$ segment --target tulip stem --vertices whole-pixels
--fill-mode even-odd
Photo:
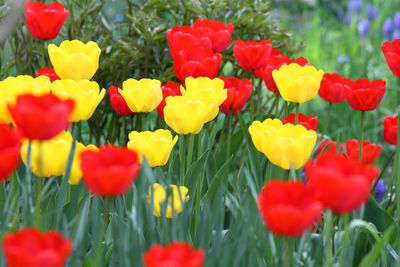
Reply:
[[[284,170],[284,181],[288,181],[290,176],[290,169],[286,170]]]
[[[180,184],[181,186],[184,185],[185,166],[185,146],[185,141],[186,137],[185,135],[181,135],[179,147],[180,166]]]
[[[334,237],[333,223],[333,219],[332,212],[328,209],[325,213],[324,221],[326,222],[324,226],[324,228],[323,232],[324,236],[323,242],[325,243],[324,247],[325,261],[325,265],[323,266],[331,266],[332,264],[332,241]]]
[[[295,112],[295,125],[299,124],[298,123],[299,117],[299,111],[300,103],[296,103],[295,110],[296,114]]]
[[[284,117],[286,118],[288,115],[288,102],[286,101],[284,101]]]
[[[103,223],[97,245],[95,261],[95,265],[93,266],[101,266],[101,264],[105,249],[106,245],[106,236],[107,228],[109,224],[110,220],[110,214],[111,200],[113,200],[109,197],[104,197],[103,202]],[[104,244],[104,247],[101,247],[101,244]],[[103,241],[104,238],[104,243]]]
[[[199,159],[201,157],[202,153],[202,131],[201,131],[197,134],[198,140],[198,154],[197,158]]]
[[[361,119],[360,136],[360,143],[359,156],[359,160],[362,161],[362,157],[363,143],[363,133],[364,123],[365,111],[361,111]]]
[[[325,134],[327,129],[331,113],[333,105],[332,103],[329,103],[328,111],[327,116],[323,130],[321,138],[322,136],[323,138]]]
[[[186,171],[190,168],[192,161],[194,145],[194,140],[195,136],[192,134],[191,134],[187,136],[188,138],[188,153],[186,167],[187,170]]]
[[[141,131],[146,131],[146,112],[145,114],[144,112],[140,114],[141,124]]]
[[[230,113],[226,115],[227,117],[227,136],[226,153],[226,162],[229,159],[230,155],[231,136],[231,126],[232,116],[231,111],[228,112]]]

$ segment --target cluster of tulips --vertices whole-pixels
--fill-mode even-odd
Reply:
[[[229,116],[237,115],[248,101],[262,101],[261,93],[256,96],[249,79],[217,77],[222,58],[220,53],[229,46],[234,26],[204,19],[195,21],[192,26],[176,26],[166,33],[176,76],[183,84],[171,81],[164,84],[154,79],[128,79],[120,86],[111,86],[108,90],[111,105],[119,116],[141,113],[142,131],[131,131],[126,148],[108,144],[97,147],[91,144],[85,145],[75,140],[74,125],[91,117],[107,92],[91,79],[98,69],[101,50],[95,42],[83,43],[79,40],[63,41],[59,47],[51,43],[48,47],[49,58],[53,66],[40,69],[35,78],[30,76],[9,77],[0,82],[0,179],[5,183],[18,166],[21,157],[26,166],[29,185],[32,173],[39,177],[66,176],[72,186],[82,179],[89,191],[98,197],[117,197],[127,192],[138,175],[144,157],[151,168],[165,165],[179,137],[164,129],[146,131],[146,114],[157,109],[158,114],[173,131],[180,135],[179,153],[181,164],[180,185],[169,185],[173,199],[168,198],[166,212],[160,208],[167,198],[166,187],[156,183],[148,190],[154,204],[154,215],[172,218],[178,214],[189,199],[188,190],[185,186],[184,175],[192,159],[194,135],[200,134],[204,124],[215,119],[220,110]],[[237,61],[244,71],[249,71],[256,77],[262,78],[267,89],[275,94],[276,99],[282,98],[287,109],[287,102],[296,103],[296,111],[285,118],[252,122],[248,129],[256,149],[264,154],[271,163],[287,171],[286,176],[266,183],[258,197],[259,211],[268,229],[277,235],[300,236],[318,222],[324,208],[339,214],[349,213],[359,208],[366,202],[379,175],[379,169],[372,164],[381,152],[381,147],[363,139],[362,128],[359,140],[347,140],[344,148],[332,140],[327,140],[323,131],[315,160],[309,160],[316,147],[318,118],[299,113],[299,104],[309,101],[318,94],[329,103],[329,112],[333,104],[347,100],[352,109],[362,111],[362,121],[366,112],[376,109],[386,92],[385,81],[361,79],[354,81],[334,73],[330,74],[314,68],[302,57],[293,60],[272,47],[270,40],[244,42],[239,40],[234,42],[233,51]],[[62,266],[72,250],[72,243],[56,232],[42,233],[33,227],[4,235],[3,246],[6,262],[11,266]],[[62,4],[54,3],[48,6],[43,3],[28,1],[25,5],[27,27],[36,39],[54,39],[69,15]],[[206,254],[200,249],[193,249],[188,243],[176,241],[165,247],[156,244],[142,256],[146,266],[203,266]],[[382,50],[393,73],[400,78],[400,40],[382,44]],[[384,118],[383,138],[390,144],[398,145],[398,116]],[[304,166],[306,182],[288,176]],[[201,156],[201,138],[199,137],[199,156]],[[184,150],[187,146],[189,150],[188,156]]]

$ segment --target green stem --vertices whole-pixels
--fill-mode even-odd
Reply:
[[[201,131],[197,134],[198,142],[198,149],[197,158],[199,159],[201,157],[202,153],[202,141],[203,131]]]
[[[323,242],[325,243],[324,249],[325,261],[324,266],[328,267],[332,265],[332,259],[333,261],[332,252],[332,240],[334,239],[333,220],[332,212],[328,209],[325,214],[325,218],[324,219],[325,223],[323,232],[324,236]]]
[[[295,125],[299,124],[298,123],[299,115],[299,111],[300,103],[296,103],[295,110]]]
[[[349,214],[345,214],[341,217],[343,217],[344,224],[343,229],[344,232],[341,245],[341,250],[339,256],[339,266],[343,266],[343,260],[344,260],[347,248],[347,245],[349,237],[350,232],[349,223]]]
[[[180,166],[180,184],[181,186],[184,185],[185,166],[185,135],[181,135],[179,147]]]
[[[365,111],[361,111],[361,119],[360,136],[360,143],[359,156],[359,160],[362,161],[362,157],[363,143],[363,133],[364,123]]]
[[[103,214],[103,222],[102,227],[98,241],[96,252],[95,262],[94,266],[101,266],[101,262],[103,261],[103,257],[106,245],[106,241],[105,243],[107,229],[110,222],[110,211],[112,198],[108,197],[104,197]],[[103,246],[101,245],[104,244]]]
[[[187,136],[188,138],[188,154],[187,158],[186,171],[190,168],[192,161],[194,145],[194,140],[195,136],[192,134],[191,134]]]
[[[333,105],[332,103],[329,103],[328,111],[327,116],[323,130],[322,135],[323,138],[325,134],[328,127],[328,125],[332,109]]]
[[[286,118],[288,115],[288,102],[286,101],[284,101],[284,117]]]
[[[229,159],[230,155],[231,136],[231,131],[232,133],[231,126],[232,117],[231,110],[228,115],[227,113],[227,136],[226,153],[226,162]]]
[[[140,114],[141,120],[141,131],[146,131],[146,114],[148,113],[142,113]]]
[[[288,181],[290,176],[290,169],[288,170],[284,170],[284,181]]]
[[[291,245],[291,241],[288,236],[287,238],[286,236],[282,238],[284,238],[284,242],[283,247],[284,251],[282,255],[283,257],[282,261],[283,263],[282,267],[288,267],[292,266],[291,264],[291,260],[293,256],[292,253]]]

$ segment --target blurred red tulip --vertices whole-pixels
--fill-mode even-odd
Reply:
[[[233,49],[234,54],[237,61],[243,70],[254,70],[263,67],[266,63],[271,53],[272,49],[270,40],[262,40],[258,42],[256,41],[249,41],[245,42],[241,40],[237,40],[234,44]]]
[[[393,74],[399,78],[400,78],[400,39],[396,39],[398,40],[394,40],[391,44],[390,42],[385,42],[383,43],[381,48],[384,55],[386,59],[386,61],[390,69],[393,73]]]
[[[166,248],[158,244],[152,246],[148,251],[143,254],[143,261],[146,267],[202,267],[204,263],[205,255],[204,251],[201,249],[193,249],[191,245],[185,242],[180,241],[176,241],[170,243]]]
[[[310,186],[315,189],[324,206],[339,214],[351,212],[357,209],[368,200],[372,184],[379,175],[379,169],[374,166],[367,166],[357,160],[350,158],[346,158],[340,155],[333,153],[326,153],[318,157],[316,161],[309,161],[305,167],[306,178],[309,182]]]
[[[197,19],[191,27],[192,27],[195,33],[199,37],[206,37],[210,38],[212,45],[212,50],[217,53],[219,53],[226,49],[229,45],[231,41],[232,34],[234,30],[234,26],[231,24],[226,25],[220,21],[213,21],[206,19]]]
[[[303,125],[306,129],[311,130],[317,131],[318,125],[318,117],[312,115],[308,117],[302,113],[299,113],[298,122],[298,124]],[[286,119],[280,119],[284,125],[285,124],[288,123],[295,124],[295,118],[296,114],[294,113],[290,113],[287,117]]]
[[[322,143],[317,150],[316,155],[317,153],[317,157],[323,153],[323,154],[328,153],[332,153],[336,154],[337,153],[343,155],[344,157],[348,157],[345,155],[340,153],[342,153],[344,149],[344,147],[341,143],[338,150],[336,141],[327,140],[323,140],[321,139],[317,142],[322,142]]]
[[[397,145],[398,135],[398,115],[393,117],[389,116],[386,116],[384,119],[384,125],[383,134],[384,140],[388,143],[393,145]]]
[[[17,168],[20,161],[20,150],[21,146],[20,135],[18,131],[13,128],[9,126],[4,124],[0,124],[0,182],[5,181],[8,176]]]
[[[194,47],[195,48],[180,51],[174,60],[173,64],[176,77],[182,82],[184,83],[186,77],[192,77],[196,78],[201,77],[207,77],[212,79],[216,77],[218,73],[222,58],[221,54],[217,53],[214,53],[211,49]]]
[[[319,92],[320,97],[326,101],[332,103],[338,103],[342,102],[346,99],[348,90],[352,86],[353,80],[343,77],[336,73],[325,73],[323,78],[321,82],[321,86]]]
[[[363,142],[362,157],[362,163],[365,164],[370,164],[378,157],[382,150],[381,146],[371,143],[368,141],[364,140]],[[358,140],[352,139],[354,140],[347,140],[345,144],[346,150],[348,157],[357,160],[359,159],[360,141]]]
[[[383,97],[385,93],[386,89],[386,82],[383,80],[378,80],[370,81],[366,79],[357,79],[353,84],[348,91],[347,100],[350,106],[355,110],[366,111],[370,111],[376,109]]]
[[[225,77],[217,77],[224,81],[224,88],[228,90],[227,95],[227,99],[221,104],[220,109],[224,114],[229,114],[231,109],[231,115],[236,115],[238,111],[241,111],[244,106],[249,98],[252,91],[252,84],[250,80],[246,79],[240,79],[233,77],[223,78]]]
[[[180,89],[181,86],[183,86],[182,84],[177,82],[169,81],[161,87],[163,95],[163,99],[162,100],[157,108],[157,111],[160,117],[164,119],[164,108],[166,104],[165,99],[169,96],[180,96],[182,95]]]
[[[125,100],[121,95],[118,90],[119,89],[123,90],[122,86],[110,86],[108,89],[109,99],[110,97],[110,103],[113,108],[117,114],[121,116],[130,115],[134,113],[134,112],[130,110]]]
[[[134,181],[140,169],[138,154],[134,151],[127,148],[119,148],[112,145],[104,145],[97,151],[88,150],[81,153],[81,167],[85,184],[89,191],[94,194],[100,196],[111,196],[113,197],[124,194],[129,188]]]
[[[5,234],[3,241],[3,250],[7,267],[63,267],[72,249],[72,242],[66,239],[59,233],[55,231],[50,231],[43,233],[34,228],[26,228],[18,231],[12,234],[11,233]]]
[[[321,213],[323,207],[312,188],[308,187],[301,181],[291,181],[285,182],[278,180],[274,180],[265,184],[258,198],[258,204],[260,212],[265,223],[269,230],[275,234],[291,236],[301,236],[306,230],[311,228],[313,223],[317,221]]]
[[[69,14],[69,11],[65,9],[63,4],[57,2],[47,5],[42,2],[37,2],[27,1],[25,4],[25,17],[26,25],[29,30],[35,39],[53,39],[57,37],[61,28],[63,25]]]
[[[60,80],[61,78],[57,75],[52,67],[43,67],[45,68],[41,68],[38,73],[35,74],[36,77],[41,76],[41,75],[49,77],[50,81],[52,82],[56,80]]]
[[[17,97],[16,104],[12,106],[8,106],[10,113],[17,127],[25,137],[31,140],[47,140],[52,138],[59,134],[62,131],[67,129],[69,125],[69,119],[75,104],[74,100],[62,100],[54,95],[48,94],[40,96],[28,95],[22,95]]]

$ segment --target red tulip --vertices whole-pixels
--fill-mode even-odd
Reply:
[[[381,48],[384,55],[386,59],[386,61],[390,69],[393,73],[393,74],[399,78],[400,78],[400,39],[396,39],[398,40],[394,40],[391,44],[390,42],[385,42],[383,43]]]
[[[321,82],[320,90],[318,92],[321,98],[328,102],[333,103],[338,103],[342,102],[346,99],[348,90],[351,86],[353,81],[347,78],[343,77],[336,73],[325,73],[323,78]]]
[[[118,115],[121,116],[130,115],[134,113],[134,112],[130,110],[125,100],[121,95],[118,90],[119,89],[123,90],[122,86],[111,86],[108,88],[108,92],[110,99],[110,103],[113,108]]]
[[[370,81],[366,79],[357,79],[353,84],[348,91],[347,100],[350,106],[355,110],[368,111],[376,109],[379,104],[384,96],[386,89],[386,83],[384,80],[380,80]]]
[[[197,19],[191,27],[192,27],[195,33],[199,37],[206,37],[210,38],[212,44],[212,48],[214,52],[219,53],[226,49],[229,45],[231,41],[232,34],[234,30],[234,26],[231,24],[226,25],[219,21],[211,21],[207,19]]]
[[[52,138],[59,134],[62,131],[68,128],[70,115],[74,107],[75,103],[73,100],[62,100],[54,95],[48,94],[40,96],[28,95],[22,95],[17,97],[16,104],[13,106],[8,106],[11,115],[17,127],[25,137],[31,140],[47,140]]]
[[[374,181],[379,175],[379,169],[374,166],[367,166],[357,160],[350,158],[344,158],[343,156],[333,153],[326,153],[318,157],[316,161],[309,161],[305,167],[305,173],[310,185],[318,194],[324,206],[340,214],[351,212],[357,209],[368,200],[371,187]]]
[[[388,143],[393,145],[397,145],[398,135],[398,115],[394,117],[388,116],[384,118],[384,127],[383,134],[384,140]]]
[[[223,78],[225,77],[217,77],[225,82],[224,88],[228,90],[227,95],[227,99],[220,105],[220,110],[226,114],[229,114],[231,109],[231,115],[236,115],[238,111],[241,111],[250,96],[252,89],[252,84],[250,80],[246,79],[241,80],[237,78],[233,77]]]
[[[27,27],[35,39],[53,39],[57,37],[61,28],[63,25],[69,14],[69,11],[65,9],[63,4],[57,2],[47,5],[42,2],[35,2],[27,1],[25,4],[25,19]]]
[[[55,231],[50,231],[43,233],[34,228],[28,228],[17,231],[13,234],[8,233],[4,236],[3,243],[3,250],[7,267],[63,267],[72,249],[72,242],[66,239],[59,233]]]
[[[381,146],[371,143],[368,141],[364,140],[363,142],[362,157],[362,163],[365,164],[370,164],[378,157],[382,150]],[[346,148],[346,152],[349,158],[354,158],[352,159],[358,160],[359,158],[360,142],[359,140],[352,139],[354,140],[347,140],[345,144]]]
[[[5,181],[8,176],[17,168],[20,161],[20,150],[21,146],[20,135],[15,129],[4,124],[0,124],[0,182]]]
[[[311,130],[317,131],[318,123],[318,117],[312,115],[308,117],[302,113],[299,113],[298,120],[298,124],[303,125],[306,129]],[[296,114],[294,113],[290,113],[287,117],[286,119],[280,119],[284,125],[285,124],[288,123],[295,124],[295,118]]]
[[[43,67],[45,68],[41,68],[38,73],[36,73],[35,77],[41,76],[41,75],[49,77],[50,81],[52,82],[56,80],[60,80],[61,78],[57,75],[52,67]]]
[[[161,87],[163,95],[163,99],[162,100],[157,108],[157,111],[160,117],[164,119],[164,111],[163,111],[166,104],[165,99],[169,96],[180,96],[182,95],[180,89],[181,86],[183,86],[182,84],[177,82],[169,81]]]
[[[281,235],[294,236],[300,236],[308,229],[312,227],[313,223],[317,221],[322,211],[322,205],[318,200],[315,193],[311,188],[307,186],[301,181],[291,181],[285,182],[278,180],[274,180],[265,184],[258,198],[258,202],[259,210],[266,225],[273,233]]]
[[[178,55],[181,50],[190,50],[196,48],[207,48],[212,49],[212,42],[209,36],[202,36],[200,37],[195,34],[195,30],[191,27],[187,26],[176,26],[166,33],[169,47],[172,59],[175,60],[178,56]]]
[[[247,70],[253,70],[265,66],[272,49],[270,40],[262,40],[258,42],[256,41],[249,41],[245,42],[241,40],[238,40],[234,42],[233,50],[235,57],[242,69]]]
[[[181,50],[178,54],[174,60],[173,64],[176,77],[182,82],[184,82],[186,77],[190,77],[190,76],[195,78],[200,77],[204,77],[215,78],[218,73],[222,58],[221,54],[215,53],[210,49],[206,48],[199,48],[195,47],[187,50]]]
[[[263,79],[267,89],[273,92],[279,93],[279,91],[274,80],[272,76],[272,71],[276,69],[278,70],[282,65],[288,65],[291,63],[296,63],[302,66],[310,64],[305,58],[301,57],[293,61],[285,55],[281,55],[280,51],[277,49],[272,49],[271,55],[269,57],[266,61],[264,66],[257,68],[254,72],[255,76]]]
[[[89,150],[81,153],[81,167],[83,175],[83,179],[88,189],[94,194],[100,196],[113,196],[113,197],[124,194],[129,188],[134,181],[140,169],[138,154],[134,151],[127,148],[119,148],[112,145],[103,145],[98,152]]]
[[[185,242],[180,241],[176,241],[170,243],[166,248],[158,244],[152,246],[148,251],[143,254],[143,261],[146,267],[202,267],[204,263],[205,255],[204,251],[201,249],[193,249],[191,245]]]
[[[323,140],[321,139],[317,142],[322,142],[322,143],[317,150],[316,154],[318,155],[316,156],[320,156],[323,151],[323,154],[327,153],[331,153],[343,155],[346,157],[344,154],[340,154],[343,152],[344,148],[344,147],[341,143],[338,151],[337,142],[335,141],[327,140]]]

